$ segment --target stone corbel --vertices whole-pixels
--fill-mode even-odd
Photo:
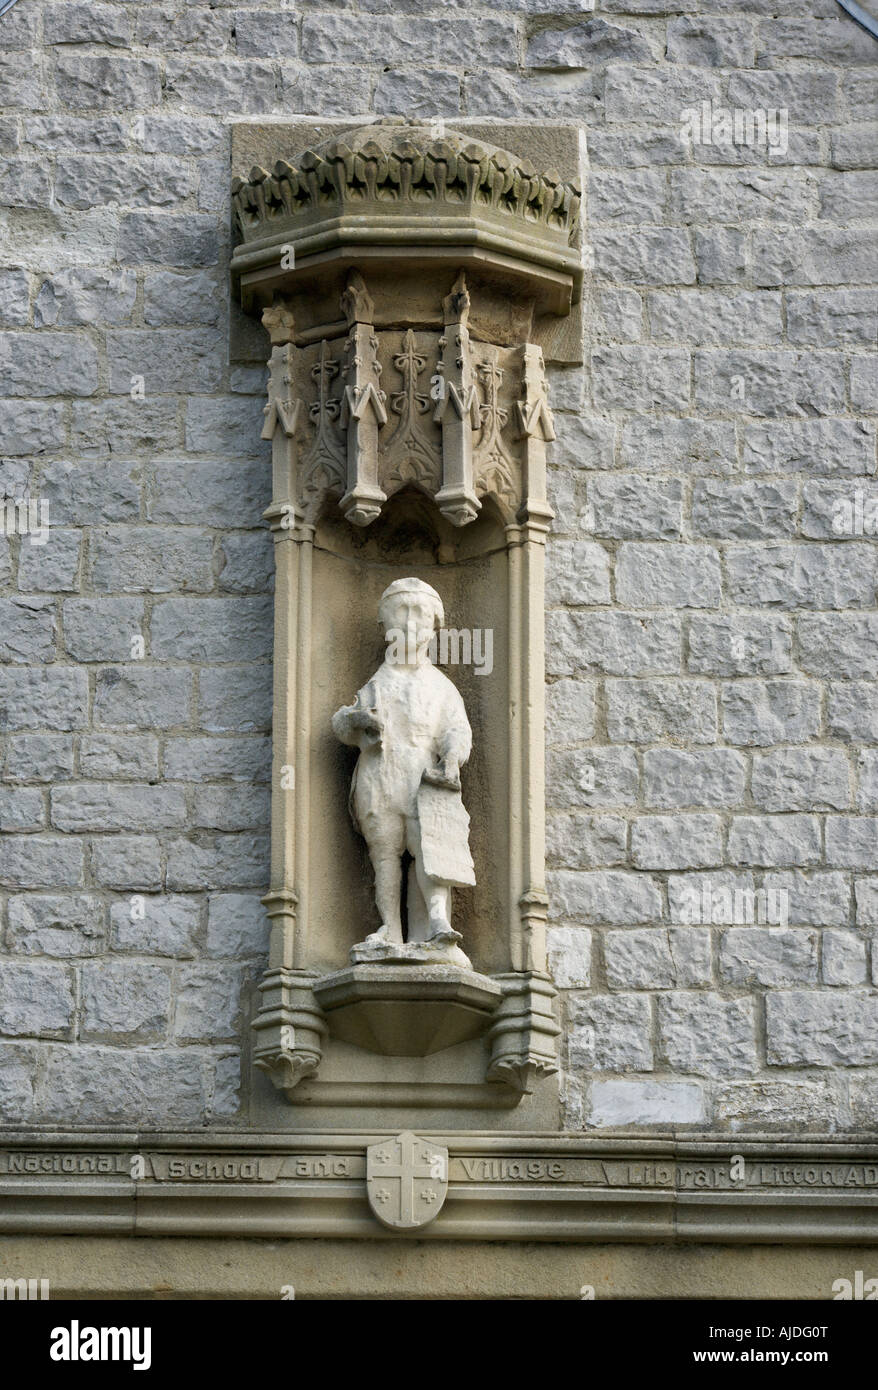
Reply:
[[[433,418],[442,426],[442,485],[435,499],[443,515],[456,526],[463,526],[475,519],[481,507],[474,485],[473,468],[473,437],[480,424],[480,412],[474,380],[467,322],[470,309],[470,297],[467,291],[465,277],[461,272],[450,295],[443,301],[445,329],[438,343],[441,350],[439,396]]]
[[[300,1082],[316,1072],[322,1056],[323,1043],[328,1031],[322,1011],[316,1003],[313,992],[315,974],[281,967],[267,972],[260,983],[261,1004],[254,1023],[254,1064],[271,1078],[275,1085],[289,1094]],[[279,895],[268,894],[264,900],[270,915]]]
[[[503,1083],[522,1095],[530,1093],[534,1081],[557,1071],[556,1039],[560,1032],[554,1011],[556,992],[548,975],[541,972],[515,973],[494,977],[503,988],[503,998],[496,1011],[487,1039],[491,1054],[485,1079]]]
[[[378,344],[373,324],[374,306],[361,275],[353,271],[341,300],[341,306],[349,325],[349,333],[346,341],[345,382],[340,421],[342,428],[346,429],[347,463],[346,491],[340,502],[341,510],[349,521],[358,526],[367,526],[378,517],[387,496],[378,483],[378,430],[387,423],[386,395],[380,388],[380,367],[377,355]]]

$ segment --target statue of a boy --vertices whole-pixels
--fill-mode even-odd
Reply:
[[[468,839],[469,818],[461,801],[459,770],[471,752],[472,735],[462,698],[450,680],[434,666],[428,652],[435,629],[444,625],[443,603],[434,589],[419,579],[409,578],[394,581],[381,596],[379,614],[387,644],[385,659],[372,678],[358,691],[355,704],[338,709],[331,724],[338,739],[361,750],[351,784],[350,807],[355,826],[366,840],[375,876],[375,897],[382,925],[363,944],[391,957],[404,941],[401,915],[402,857],[407,850],[412,860],[408,881],[407,943],[425,943],[427,957],[434,952],[459,964],[470,964],[457,946],[462,937],[450,926],[451,886],[475,884]]]

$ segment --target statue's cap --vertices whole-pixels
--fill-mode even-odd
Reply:
[[[429,584],[415,577],[397,579],[389,585],[381,595],[379,609],[388,600],[402,594],[413,593],[432,599],[436,607],[440,626],[444,623],[444,610],[441,597]]]
[[[412,592],[431,597],[441,603],[440,595],[427,583],[415,577],[396,580],[387,587],[381,596],[381,601],[398,594]]]

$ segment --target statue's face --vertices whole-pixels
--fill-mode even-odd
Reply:
[[[407,653],[422,655],[430,643],[434,630],[436,618],[436,605],[429,596],[413,592],[396,595],[382,605],[382,615],[385,626],[385,635],[388,642],[401,636],[405,639],[405,648]]]

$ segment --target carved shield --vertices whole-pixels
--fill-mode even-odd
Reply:
[[[438,1214],[446,1198],[448,1182],[448,1150],[406,1131],[391,1139],[386,1139],[367,1148],[367,1195],[371,1209],[382,1224],[393,1229],[411,1229],[427,1224]]]

